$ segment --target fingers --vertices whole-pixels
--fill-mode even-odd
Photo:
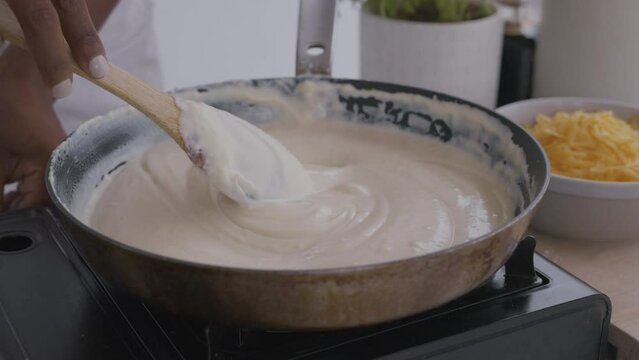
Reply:
[[[16,191],[12,191],[4,195],[4,205],[5,203],[4,209],[1,209],[0,212],[16,210],[27,207],[22,207],[24,203],[24,197],[20,193]]]
[[[104,48],[93,23],[85,0],[52,0],[57,10],[63,32],[72,52],[73,56],[81,68],[95,78],[102,78],[108,73],[109,67],[105,56],[105,52]]]
[[[11,192],[6,194],[5,196],[5,200],[6,208],[9,210],[16,210],[19,205],[22,199],[20,195],[17,191],[13,191]]]
[[[26,209],[42,205],[48,203],[50,199],[45,187],[40,183],[39,179],[33,178],[25,179],[18,185],[18,190],[4,194],[4,190],[0,189],[0,213],[7,211]]]
[[[21,25],[31,52],[46,83],[51,86],[51,93],[54,98],[63,98],[70,94],[72,87],[72,56],[85,72],[96,78],[103,78],[109,71],[109,65],[105,55],[105,50],[93,23],[85,0],[7,0]]]
[[[50,0],[8,0],[9,5],[12,9],[21,25],[26,39],[35,60],[44,79],[51,86],[53,98],[63,98],[70,94],[72,85],[71,81],[72,77],[71,56],[68,52],[57,11]]]
[[[12,199],[4,195],[4,186],[9,184],[13,182],[13,178],[11,174],[13,170],[13,163],[8,152],[0,148],[0,213],[1,213],[7,210]]]
[[[31,208],[42,205],[47,204],[50,200],[42,179],[33,177],[35,178],[26,179],[21,182],[18,187],[18,191],[9,206],[9,210],[19,210]],[[43,174],[38,174],[36,175],[40,176]]]
[[[8,152],[0,149],[0,212],[31,208],[48,203],[50,199],[47,192],[44,179],[46,157],[42,160],[25,161],[20,162],[10,156]],[[4,195],[4,185],[16,183],[18,188]]]
[[[2,156],[2,152],[0,150],[0,213],[4,212],[5,210],[4,188],[6,180],[6,171],[5,166],[3,162]]]
[[[49,202],[49,198],[44,181],[44,166],[27,166],[23,168],[18,167],[14,172],[14,179],[17,183],[17,189],[9,193],[4,196],[4,210],[17,210],[26,209],[42,205]]]

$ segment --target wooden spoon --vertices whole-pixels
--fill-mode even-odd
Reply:
[[[72,64],[74,72],[92,82],[125,101],[143,113],[158,125],[176,141],[180,147],[188,153],[187,149],[179,129],[180,109],[176,106],[174,96],[157,89],[117,66],[109,63],[110,71],[106,76],[100,79],[96,79],[84,72],[74,60]],[[0,35],[11,43],[24,49],[29,50],[21,27],[12,11],[4,0],[0,0]]]

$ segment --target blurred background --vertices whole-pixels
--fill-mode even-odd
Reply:
[[[162,70],[164,75],[164,81],[166,89],[236,79],[294,76],[299,0],[188,0],[189,7],[184,7],[184,1],[157,0],[155,10],[155,21]],[[334,33],[333,54],[333,75],[339,77],[359,77],[359,9],[354,1],[338,1],[338,7]]]
[[[299,0],[188,0],[188,8],[180,1],[157,0],[154,12],[161,64],[167,89],[234,79],[286,76],[294,75],[295,51]],[[360,77],[360,58],[359,47],[360,25],[360,6],[352,0],[339,0],[335,25],[333,49],[333,74],[337,77]],[[530,0],[523,3],[520,15],[523,33],[532,38],[536,35],[541,13],[541,0]],[[510,18],[514,13],[511,8],[497,4],[503,17]]]

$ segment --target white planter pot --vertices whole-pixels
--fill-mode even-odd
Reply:
[[[398,20],[379,17],[362,9],[360,36],[361,74],[363,79],[403,84],[441,92],[460,97],[490,108],[495,106],[497,97],[504,28],[503,21],[497,13],[487,17],[476,20],[452,23],[429,23]]]
[[[534,95],[542,97],[557,96],[572,96],[602,98],[634,103],[639,103],[639,46],[637,46],[637,36],[639,32],[639,0],[551,0],[544,2],[543,20],[538,39],[534,87]]]

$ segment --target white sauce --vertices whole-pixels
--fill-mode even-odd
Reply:
[[[313,184],[308,174],[298,160],[285,148],[268,134],[257,127],[225,111],[220,110],[201,102],[177,99],[176,103],[181,110],[180,119],[180,131],[194,163],[203,168],[207,174],[214,192],[220,191],[235,201],[242,203],[271,200],[289,201],[303,198],[313,192]]]
[[[287,202],[261,202],[237,203],[209,186],[207,175],[191,163],[186,155],[171,141],[159,143],[121,168],[103,182],[93,196],[85,219],[89,225],[108,236],[135,247],[166,256],[202,263],[247,268],[282,269],[316,269],[368,264],[404,258],[440,250],[488,233],[513,217],[519,196],[514,185],[509,184],[486,163],[465,151],[433,139],[385,127],[361,125],[332,120],[309,120],[299,113],[299,117],[287,116],[263,127],[265,131],[279,141],[306,166],[315,186],[315,193],[303,199]]]

